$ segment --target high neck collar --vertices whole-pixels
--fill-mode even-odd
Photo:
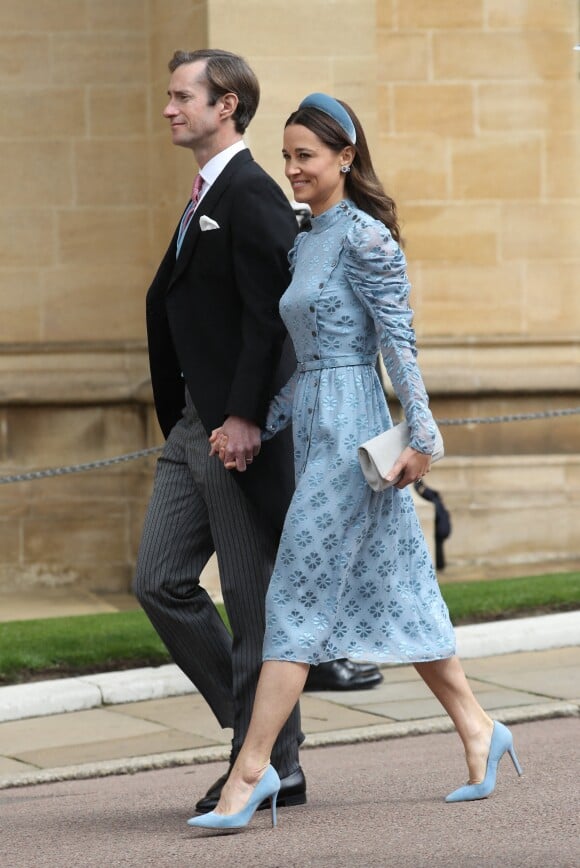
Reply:
[[[349,201],[342,199],[339,203],[325,211],[321,214],[311,219],[311,231],[315,234],[326,230],[336,223],[346,214],[350,212],[351,208]]]

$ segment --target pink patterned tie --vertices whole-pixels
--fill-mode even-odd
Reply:
[[[196,206],[199,199],[199,197],[203,184],[203,180],[202,175],[198,173],[195,179],[192,188],[191,202]]]
[[[178,234],[176,256],[178,256],[187,230],[197,206],[204,181],[200,173],[198,173],[194,181],[192,189],[191,199],[181,221]]]

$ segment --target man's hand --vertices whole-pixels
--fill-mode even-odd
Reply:
[[[209,439],[211,447],[210,455],[218,455],[227,470],[236,469],[241,472],[245,471],[259,453],[261,446],[261,435],[260,428],[252,421],[236,416],[229,416],[221,427],[213,430]]]
[[[402,489],[408,485],[421,479],[425,474],[429,472],[431,464],[431,456],[420,452],[409,446],[404,450],[387,475],[386,480],[393,483],[396,488]]]

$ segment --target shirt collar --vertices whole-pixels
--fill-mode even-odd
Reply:
[[[230,161],[235,155],[247,148],[243,140],[239,140],[230,146],[221,151],[209,160],[199,172],[204,180],[204,184],[203,193],[213,184]]]

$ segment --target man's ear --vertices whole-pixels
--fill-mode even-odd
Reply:
[[[236,110],[239,102],[237,95],[233,93],[227,93],[220,97],[222,104],[222,108],[220,112],[220,117],[224,118],[232,117]]]

